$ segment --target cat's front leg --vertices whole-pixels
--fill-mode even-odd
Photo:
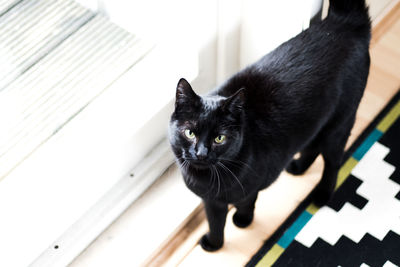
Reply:
[[[254,192],[256,193],[252,194],[243,201],[236,204],[234,204],[237,210],[234,215],[233,217],[233,221],[235,225],[241,228],[244,228],[250,225],[253,220],[254,216],[254,212],[255,204],[258,194],[258,192]]]
[[[203,236],[200,240],[200,244],[204,250],[209,251],[215,251],[222,247],[224,242],[224,230],[228,208],[228,204],[215,201],[204,200],[204,205],[209,226],[209,232]]]

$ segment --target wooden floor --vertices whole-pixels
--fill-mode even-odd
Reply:
[[[283,172],[277,182],[259,194],[259,198],[256,204],[255,218],[253,223],[246,229],[240,229],[234,226],[232,222],[233,209],[229,211],[225,233],[225,243],[223,248],[217,252],[210,253],[203,251],[196,241],[209,229],[204,218],[204,212],[199,211],[178,238],[173,241],[180,245],[166,246],[160,257],[153,258],[147,265],[182,266],[244,266],[256,252],[267,238],[271,235],[312,189],[319,180],[323,169],[323,162],[320,156],[303,177],[295,177]],[[352,131],[348,146],[351,144],[400,88],[400,11],[384,26],[378,25],[374,30],[374,34],[371,46],[371,63],[370,74],[366,90],[358,111],[356,123]],[[195,223],[201,219],[200,227]]]

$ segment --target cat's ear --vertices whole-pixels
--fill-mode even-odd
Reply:
[[[179,105],[186,104],[194,103],[198,101],[200,97],[194,92],[190,84],[183,78],[181,78],[178,83],[177,85],[176,94],[176,98],[175,107],[177,108]]]
[[[239,111],[243,110],[243,109],[245,102],[245,88],[241,88],[234,94],[229,97],[225,100],[224,99],[223,107],[222,105],[223,110],[231,112]]]

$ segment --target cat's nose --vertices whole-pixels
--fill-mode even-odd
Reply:
[[[202,160],[206,159],[208,154],[208,150],[204,145],[200,145],[197,149],[196,153],[196,157],[200,160]]]

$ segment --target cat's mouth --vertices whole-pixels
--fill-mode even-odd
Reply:
[[[210,168],[210,165],[212,165],[210,162],[202,160],[191,160],[190,162],[190,166],[191,166],[197,169],[206,169]]]

